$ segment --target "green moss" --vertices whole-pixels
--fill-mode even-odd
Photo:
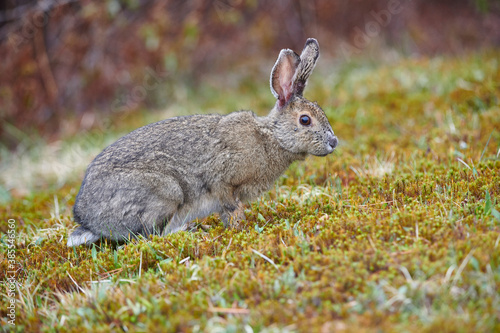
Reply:
[[[499,330],[500,241],[499,230],[500,161],[498,155],[500,137],[498,52],[489,52],[461,58],[408,59],[389,66],[345,67],[335,83],[323,83],[316,77],[316,89],[306,92],[307,97],[322,104],[342,144],[335,154],[326,158],[312,158],[292,166],[271,191],[247,207],[244,231],[224,230],[217,216],[212,216],[200,222],[210,225],[209,230],[136,240],[122,246],[104,243],[69,250],[64,244],[74,225],[70,211],[80,184],[72,180],[57,189],[38,190],[27,196],[16,194],[0,213],[2,220],[16,220],[16,278],[19,284],[16,312],[16,329],[23,331],[101,331],[118,330],[139,331],[208,331],[212,330],[241,331],[248,326],[254,330],[319,331],[458,332]],[[198,111],[206,104],[225,110],[237,102],[220,105],[224,93],[210,90],[191,102]],[[248,85],[243,88],[255,101],[269,92]],[[2,223],[0,245],[8,250],[8,226]],[[6,280],[9,269],[7,260],[0,261],[0,280]],[[0,300],[0,316],[5,318],[8,299]]]

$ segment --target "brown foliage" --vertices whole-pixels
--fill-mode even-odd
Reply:
[[[274,57],[281,48],[299,49],[307,37],[313,36],[322,41],[322,52],[341,58],[362,54],[365,48],[376,38],[384,44],[402,51],[420,54],[455,53],[474,48],[497,46],[500,42],[500,27],[499,12],[494,2],[487,13],[479,12],[471,1],[377,0],[339,1],[315,0],[258,1],[254,0],[171,1],[145,0],[128,1],[108,0],[103,2],[64,0],[55,0],[46,8],[33,1],[19,1],[15,4],[4,3],[0,9],[0,119],[0,138],[5,145],[13,147],[20,139],[12,129],[35,129],[56,138],[61,132],[82,129],[92,126],[94,118],[86,115],[102,112],[160,106],[166,102],[157,95],[168,94],[167,83],[185,84],[195,82],[207,72],[222,73],[232,69],[233,65],[261,58]],[[393,4],[399,5],[401,10],[388,17],[384,15]],[[73,126],[72,130],[62,128],[62,119],[70,119]],[[153,91],[162,86],[162,91]]]

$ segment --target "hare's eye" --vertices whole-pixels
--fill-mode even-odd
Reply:
[[[311,118],[307,115],[302,115],[299,120],[302,125],[306,126],[311,124]]]

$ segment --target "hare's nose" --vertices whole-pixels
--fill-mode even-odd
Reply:
[[[338,140],[336,136],[334,135],[330,135],[328,139],[328,143],[332,149],[335,149],[336,148],[338,144]]]

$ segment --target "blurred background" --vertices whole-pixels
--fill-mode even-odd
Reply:
[[[252,0],[171,0],[167,1],[133,0],[78,1],[74,0],[8,0],[0,2],[0,137],[2,146],[10,150],[15,149],[26,136],[38,136],[49,142],[95,128],[107,129],[105,119],[121,119],[116,117],[139,110],[161,110],[180,99],[196,98],[197,87],[204,84],[239,95],[259,84],[267,88],[269,73],[281,48],[291,48],[300,53],[307,36],[319,39],[322,54],[321,75],[332,75],[336,63],[351,62],[359,57],[387,61],[399,56],[422,57],[444,54],[461,55],[473,50],[497,48],[500,44],[500,1],[496,0],[284,0],[274,1]],[[272,97],[269,92],[264,104],[272,107]]]

